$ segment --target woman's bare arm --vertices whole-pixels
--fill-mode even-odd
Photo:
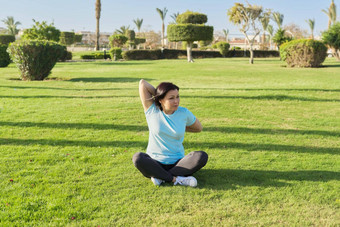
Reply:
[[[197,132],[197,133],[202,131],[203,127],[198,119],[196,117],[196,120],[194,124],[190,126],[187,126],[186,129],[187,132]]]
[[[139,92],[140,98],[145,112],[153,103],[154,102],[153,97],[155,95],[156,91],[156,89],[150,84],[146,81],[142,79],[141,79],[139,83]]]

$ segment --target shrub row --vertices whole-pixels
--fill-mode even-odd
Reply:
[[[7,45],[1,45],[0,43],[0,67],[7,67],[10,63],[11,62],[10,57],[6,50],[7,50],[8,45],[7,47]]]
[[[181,56],[186,56],[188,51],[184,50],[164,49],[163,52],[160,50],[131,50],[123,52],[123,58],[126,60],[147,60],[168,59],[176,59]],[[214,58],[223,57],[220,52],[216,51],[199,51],[193,50],[192,54],[194,58]],[[254,50],[254,57],[279,57],[279,51],[266,51]],[[244,57],[244,51],[240,50],[231,50],[226,53],[226,57]],[[249,51],[246,51],[246,57],[249,57],[250,55]]]
[[[110,59],[111,57],[109,53],[107,52],[104,57],[104,52],[93,52],[95,53],[81,55],[80,58],[83,59],[104,59],[107,58],[105,59],[109,58]]]
[[[9,45],[8,44],[15,41],[15,36],[12,35],[0,34],[0,46],[1,44],[5,45]]]

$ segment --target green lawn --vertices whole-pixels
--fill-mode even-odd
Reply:
[[[13,63],[7,68],[0,68],[0,226],[8,226],[181,226],[340,226],[340,220],[340,62],[328,58],[323,67],[313,69],[287,68],[277,59],[255,59],[255,65],[249,65],[246,58],[229,58],[225,59],[198,59],[193,65],[181,60],[111,62],[106,61],[57,63],[48,80],[28,82],[18,80],[18,71]],[[205,150],[209,155],[209,163],[195,175],[199,184],[197,188],[182,187],[169,184],[156,188],[149,179],[143,177],[132,164],[131,157],[136,152],[145,151],[148,138],[148,129],[138,94],[138,82],[142,77],[154,85],[162,81],[172,81],[180,87],[181,105],[189,108],[202,121],[204,132],[197,134],[186,134],[184,146],[186,151]]]

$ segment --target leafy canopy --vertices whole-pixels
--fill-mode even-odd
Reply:
[[[24,32],[22,38],[22,39],[29,40],[46,40],[58,42],[59,41],[60,33],[61,33],[54,25],[54,23],[49,24],[48,25],[46,21],[41,22],[36,21],[33,19],[34,24],[33,24],[32,28],[24,30]]]

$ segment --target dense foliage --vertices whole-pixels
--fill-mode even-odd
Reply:
[[[15,37],[14,35],[0,34],[0,46],[1,44],[5,45],[9,45],[8,44],[15,41]]]
[[[340,60],[340,22],[337,22],[326,31],[322,34],[322,38],[325,43],[326,44],[330,46],[334,51],[335,56]]]
[[[75,43],[81,43],[82,41],[82,39],[83,35],[81,34],[75,34]]]
[[[176,22],[179,24],[202,24],[206,23],[208,19],[207,20],[207,15],[200,13],[196,12],[186,11],[185,13],[179,14],[176,18]]]
[[[162,55],[161,50],[130,50],[129,51],[125,51],[122,55],[125,60],[154,60],[161,59],[162,57]]]
[[[22,40],[9,44],[8,51],[13,61],[17,66],[21,72],[21,76],[20,76],[22,80],[44,80],[50,73],[52,69],[65,51],[64,47],[57,43],[48,41],[28,40]]]
[[[11,62],[10,59],[9,55],[6,50],[7,50],[7,45],[1,45],[0,43],[0,67],[7,67],[10,63]]]
[[[112,47],[123,47],[123,45],[127,42],[128,38],[127,36],[119,34],[115,34],[117,35],[113,35],[109,37],[110,45]]]
[[[319,67],[324,61],[326,57],[327,53],[327,47],[321,42],[316,40],[308,39],[301,39],[297,40],[294,40],[281,45],[280,52],[282,60],[287,62],[288,66],[293,67]]]
[[[118,47],[111,47],[110,51],[110,55],[111,59],[115,61],[121,59],[122,59],[122,49]]]
[[[34,24],[32,27],[32,28],[24,30],[24,32],[21,38],[23,39],[36,40],[46,40],[58,42],[60,38],[60,30],[59,30],[55,27],[53,23],[49,24],[48,25],[46,21],[40,22],[33,20]]]
[[[71,45],[75,43],[75,33],[73,32],[61,32],[60,35],[60,40],[59,40],[61,44],[66,45]]]
[[[222,56],[226,57],[230,47],[230,44],[226,42],[222,41],[217,43],[216,44],[217,49],[219,49],[219,53],[220,52]]]
[[[213,28],[214,27],[210,26],[191,24],[169,24],[167,28],[167,32],[169,41],[173,42],[184,41],[190,41],[190,42],[202,40],[212,40],[213,38]]]

